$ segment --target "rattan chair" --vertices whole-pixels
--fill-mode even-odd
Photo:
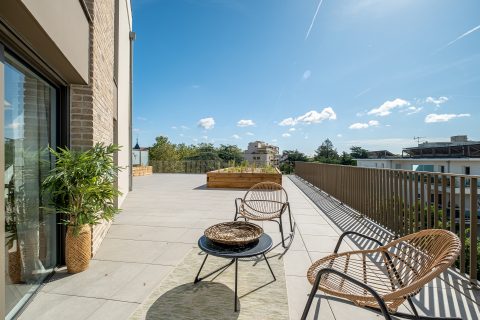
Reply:
[[[350,300],[358,306],[380,309],[385,319],[391,319],[391,314],[400,317],[410,319],[462,319],[460,318],[438,318],[423,316],[419,316],[411,298],[418,293],[424,286],[443,272],[455,262],[461,247],[459,238],[450,231],[438,229],[429,229],[402,237],[385,245],[376,239],[352,231],[346,232],[341,235],[333,254],[317,261],[308,269],[307,276],[309,281],[313,286],[301,319],[306,318],[317,289],[331,295]],[[380,247],[370,250],[362,250],[337,253],[343,239],[348,233],[365,238],[376,243]],[[415,315],[397,312],[397,309],[406,299]]]
[[[273,221],[278,222],[282,240],[282,246],[286,248],[283,230],[282,216],[287,210],[288,212],[290,225],[290,230],[293,234],[294,229],[292,223],[291,211],[287,193],[281,185],[273,182],[262,182],[254,185],[247,191],[244,197],[235,199],[236,212],[234,218],[235,222],[239,218],[244,218],[247,222],[248,220],[263,221]]]

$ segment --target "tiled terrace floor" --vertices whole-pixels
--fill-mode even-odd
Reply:
[[[233,218],[234,208],[233,199],[244,194],[243,190],[213,190],[205,189],[205,175],[159,174],[147,177],[134,178],[134,191],[129,194],[123,206],[123,211],[116,219],[87,271],[74,275],[67,275],[62,269],[44,286],[20,317],[20,319],[82,319],[127,319],[136,308],[184,257],[196,244],[198,238],[207,226]],[[287,190],[297,228],[296,234],[290,248],[284,255],[284,260],[290,319],[299,319],[311,287],[305,278],[306,270],[313,261],[332,252],[340,233],[346,230],[353,230],[374,233],[381,237],[388,238],[388,234],[369,221],[356,216],[349,210],[295,178],[285,177],[283,184]],[[447,281],[438,279],[430,284],[415,300],[420,311],[443,316],[456,315],[468,319],[478,319],[480,295],[477,290],[472,290],[463,279],[451,271],[443,276]],[[318,291],[309,315],[311,319],[383,319],[379,315],[332,297],[327,297]],[[264,223],[262,228],[278,242],[280,238],[277,225],[273,223]],[[366,246],[363,242],[355,243],[349,240],[340,250]],[[196,270],[192,270],[193,277]]]

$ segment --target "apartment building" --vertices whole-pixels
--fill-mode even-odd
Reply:
[[[279,147],[271,145],[262,141],[255,141],[249,143],[246,151],[244,151],[244,159],[250,163],[250,164],[254,164],[258,166],[268,166],[266,165],[274,166],[278,166],[279,162]]]
[[[375,157],[364,159],[357,159],[357,166],[363,167],[396,169],[448,173],[472,175],[480,175],[480,141],[470,141],[466,135],[452,136],[450,142],[436,142],[432,143],[428,142],[421,143],[416,147],[403,148],[402,156],[396,156],[387,152],[369,152],[369,155],[375,155]]]
[[[130,0],[4,0],[0,6],[0,104],[3,108],[0,120],[3,144],[1,164],[5,169],[1,185],[5,187],[1,205],[0,270],[5,276],[0,277],[0,318],[11,319],[35,291],[38,286],[64,259],[64,227],[58,224],[58,217],[46,214],[44,208],[49,203],[42,195],[40,188],[41,182],[54,163],[47,150],[48,146],[66,146],[79,150],[85,150],[98,142],[120,144],[122,149],[115,158],[118,165],[127,168],[120,173],[117,186],[124,194],[117,200],[120,206],[130,187],[131,139],[132,59],[132,47],[134,38]],[[110,226],[106,222],[93,228],[92,246],[94,253]],[[5,238],[10,236],[16,231],[17,244],[6,247]],[[21,268],[21,278],[13,279],[10,275],[11,268]],[[5,231],[5,216],[10,227]]]

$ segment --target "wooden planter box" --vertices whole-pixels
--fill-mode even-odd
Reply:
[[[227,172],[228,168],[207,172],[207,188],[232,188],[247,189],[260,182],[274,182],[282,185],[282,175],[280,171],[276,168],[276,173],[247,172],[241,173]]]
[[[137,166],[133,167],[133,173],[132,171],[133,176],[141,176],[152,175],[152,166]]]

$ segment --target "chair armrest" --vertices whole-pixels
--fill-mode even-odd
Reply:
[[[353,234],[364,238],[374,242],[378,244],[379,246],[383,246],[383,245],[379,240],[363,234],[353,231],[345,231],[340,237],[335,248],[334,253],[337,253],[344,237],[347,235]]]

